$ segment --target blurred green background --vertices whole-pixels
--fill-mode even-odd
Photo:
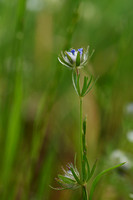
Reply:
[[[52,190],[48,185],[57,186],[54,178],[58,173],[62,173],[61,166],[65,166],[69,162],[73,162],[75,152],[79,154],[79,101],[72,85],[71,76],[71,71],[60,65],[57,58],[61,50],[90,46],[90,52],[95,48],[95,52],[86,67],[95,77],[100,76],[93,90],[84,98],[84,115],[87,114],[87,135],[88,155],[91,166],[97,157],[98,163],[97,172],[124,161],[128,162],[123,168],[113,171],[103,178],[99,184],[95,192],[94,200],[127,200],[133,198],[133,83],[133,13],[133,0],[114,0],[110,1],[102,0],[16,0],[0,0],[0,200],[81,200],[81,196],[80,191],[62,191],[60,192]]]

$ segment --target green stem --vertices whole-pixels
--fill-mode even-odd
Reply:
[[[82,188],[83,196],[83,200],[88,200],[88,196],[86,188],[86,186],[83,186]]]
[[[85,179],[85,169],[84,156],[85,152],[83,151],[85,151],[84,142],[86,141],[83,141],[83,133],[84,135],[83,130],[83,101],[81,96],[80,99],[80,145],[81,161],[81,178],[84,183]],[[83,200],[88,200],[88,196],[86,188],[87,187],[83,185],[82,188],[82,190]]]
[[[82,165],[83,161],[83,140],[82,142],[83,129],[82,125],[83,123],[83,119],[82,114],[83,116],[82,102],[82,98],[80,98],[80,147],[81,161],[81,177],[83,180],[83,169]]]

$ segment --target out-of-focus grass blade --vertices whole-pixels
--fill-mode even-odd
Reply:
[[[105,170],[98,174],[94,180],[91,187],[89,198],[89,200],[92,200],[93,194],[96,186],[102,176],[108,172],[123,165],[126,164],[124,163],[126,162],[122,163],[111,168]]]
[[[45,160],[43,164],[43,165],[40,175],[39,181],[38,183],[37,198],[39,200],[43,199],[43,195],[45,195],[46,199],[48,199],[50,189],[49,185],[52,177],[53,170],[54,170],[53,166],[56,161],[56,152],[57,151],[53,150],[52,144],[51,147],[49,150]]]
[[[19,139],[20,131],[21,112],[22,96],[22,79],[21,74],[18,74],[16,77],[15,87],[13,103],[9,115],[8,129],[7,134],[5,146],[5,153],[3,159],[3,166],[2,177],[4,189],[6,189],[6,187],[10,178],[13,163],[15,156],[15,152],[16,154]]]
[[[34,132],[32,142],[31,157],[31,158],[33,161],[37,159],[35,158],[37,158],[40,145],[40,143],[41,139],[45,139],[41,136],[40,130],[39,129],[43,122],[42,121],[44,108],[46,103],[46,99],[45,94],[44,94],[41,99],[39,104],[37,113],[34,126]],[[46,119],[45,121],[47,121]]]

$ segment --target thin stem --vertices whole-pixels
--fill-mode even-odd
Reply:
[[[83,186],[82,188],[83,196],[83,200],[88,200],[88,196],[86,188],[86,186]]]
[[[81,161],[81,177],[83,180],[83,170],[82,166],[83,160],[83,145],[82,138],[83,130],[82,126],[83,122],[83,116],[82,118],[83,113],[82,104],[82,98],[80,98],[80,147]]]
[[[81,160],[81,177],[83,182],[85,181],[84,170],[85,172],[84,166],[85,168],[84,163],[83,155],[84,153],[83,138],[83,101],[81,96],[80,98],[80,146]],[[88,200],[88,196],[86,188],[86,186],[82,186],[82,190],[83,200]]]

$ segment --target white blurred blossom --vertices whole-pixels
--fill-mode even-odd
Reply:
[[[129,196],[132,200],[133,198],[133,194],[131,193],[130,192]]]
[[[111,155],[110,157],[112,162],[119,163],[127,162],[123,165],[123,167],[128,169],[131,168],[131,162],[124,152],[118,149],[119,150],[114,150]]]
[[[28,0],[27,3],[27,9],[31,11],[37,11],[35,12],[42,10],[44,7],[44,0]]]
[[[133,114],[133,102],[132,102],[126,105],[126,113],[129,114]]]
[[[129,131],[127,134],[127,138],[129,142],[133,142],[133,130]]]

